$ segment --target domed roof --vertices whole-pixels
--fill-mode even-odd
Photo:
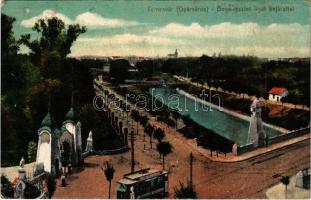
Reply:
[[[52,125],[52,121],[50,112],[48,112],[42,121],[41,124],[42,128],[44,126],[51,127]]]
[[[64,120],[64,122],[69,121],[71,121],[76,122],[77,118],[76,113],[74,107],[74,93],[72,93],[71,100],[71,105],[69,110],[66,114]]]
[[[76,118],[77,120],[75,109],[72,107],[71,107],[65,116],[64,122],[65,121],[71,121],[76,122]]]
[[[44,118],[41,123],[41,127],[46,127],[53,128],[55,124],[51,114],[49,111]]]

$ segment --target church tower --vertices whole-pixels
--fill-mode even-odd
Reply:
[[[175,50],[174,57],[177,58],[178,58],[178,52],[176,48]]]
[[[55,122],[50,112],[50,103],[49,101],[48,112],[44,118],[41,123],[41,126],[38,131],[38,136],[39,134],[37,153],[36,162],[35,173],[39,173],[44,171],[49,173],[54,176],[58,174],[60,169],[61,169],[60,158],[59,144],[58,141],[59,131],[56,127],[56,126]]]
[[[251,105],[251,117],[249,129],[248,134],[248,144],[251,143],[253,143],[254,147],[263,146],[265,142],[266,133],[264,132],[263,125],[261,117],[261,107],[259,103],[258,99],[255,99]]]

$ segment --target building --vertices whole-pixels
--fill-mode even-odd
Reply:
[[[44,171],[49,173],[54,176],[59,175],[62,167],[73,166],[78,165],[82,160],[82,151],[81,128],[81,124],[77,119],[76,114],[73,103],[73,97],[72,97],[70,109],[65,116],[64,121],[60,129],[57,128],[53,117],[50,111],[50,105],[48,112],[42,121],[41,126],[38,131],[38,144],[36,162],[34,174],[38,174]]]
[[[177,49],[175,49],[175,53],[171,54],[168,54],[168,58],[178,58],[178,53]]]
[[[281,99],[286,96],[288,95],[288,90],[286,88],[278,87],[274,87],[270,89],[268,93],[269,93],[269,100],[279,102],[281,102]]]

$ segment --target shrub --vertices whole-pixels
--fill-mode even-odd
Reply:
[[[1,195],[2,195],[8,198],[13,198],[14,194],[14,191],[12,186],[11,183],[6,176],[2,175],[1,176]]]
[[[174,197],[178,199],[196,199],[197,197],[197,195],[193,186],[189,184],[186,186],[185,187],[183,183],[180,183],[180,187],[179,188],[175,187],[174,190]]]
[[[29,163],[32,162],[34,162],[36,158],[37,148],[37,143],[33,141],[30,141],[28,144],[27,154],[27,158]]]

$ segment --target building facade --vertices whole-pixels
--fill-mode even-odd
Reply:
[[[73,104],[73,98],[72,100],[71,107],[67,113],[60,129],[57,128],[53,117],[49,110],[48,112],[42,121],[41,126],[38,131],[38,144],[36,162],[35,173],[39,173],[43,171],[47,172],[54,176],[60,174],[62,167],[66,167],[70,165],[75,166],[82,162],[82,150],[81,127],[81,123],[77,119],[75,110]]]
[[[268,93],[269,93],[269,100],[279,102],[281,102],[281,99],[286,96],[288,95],[288,90],[285,88],[277,87],[273,87],[273,89],[272,87]]]

